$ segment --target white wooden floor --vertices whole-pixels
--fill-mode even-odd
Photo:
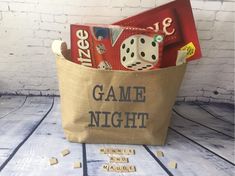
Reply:
[[[167,175],[182,176],[235,176],[234,141],[234,108],[232,105],[220,104],[191,104],[183,103],[175,105],[172,117],[172,121],[166,145],[161,147],[157,146],[134,145],[130,146],[124,145],[106,145],[84,144],[70,143],[66,141],[61,127],[60,106],[59,97],[36,97],[14,96],[0,96],[0,176],[51,176],[55,175],[66,176],[77,176],[81,175],[98,176],[105,176],[110,175],[115,176],[120,174],[102,172],[101,165],[108,162],[108,156],[99,154],[99,148],[104,147],[116,147],[120,148],[127,147],[134,148],[137,153],[129,158],[130,163],[136,166],[137,172],[133,173],[122,174],[120,175],[151,176],[163,176]],[[59,165],[49,166],[47,160],[51,157],[57,157],[59,161]],[[71,154],[63,158],[60,155],[60,151],[67,148],[71,150]],[[168,162],[172,160],[176,161],[178,165],[178,169],[169,169]],[[81,161],[82,165],[82,169],[73,169],[72,165],[74,161]],[[158,150],[164,151],[165,157],[158,158],[153,154]]]

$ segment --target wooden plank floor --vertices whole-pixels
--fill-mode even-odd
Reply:
[[[65,138],[61,127],[60,104],[58,97],[37,97],[15,96],[0,96],[0,176],[33,176],[56,175],[63,175],[76,176],[80,175],[99,176],[106,176],[110,175],[115,176],[121,175],[142,176],[166,176],[170,175],[179,176],[235,176],[234,143],[234,106],[230,105],[217,103],[211,104],[177,103],[174,107],[172,117],[172,122],[169,131],[166,146],[130,145],[94,144],[80,144],[68,142]],[[101,165],[109,162],[109,156],[98,153],[101,147],[135,148],[136,154],[129,157],[129,162],[137,167],[137,171],[134,173],[121,174],[115,173],[109,173],[102,171]],[[58,157],[59,164],[52,166],[47,165],[49,157]],[[60,155],[60,151],[67,148],[70,150],[71,154],[62,158]],[[178,165],[177,169],[172,169],[168,167],[168,163],[173,160],[176,161]],[[73,169],[73,163],[79,160],[82,164],[82,168],[78,169]],[[164,152],[164,157],[157,157],[153,154],[160,150]]]

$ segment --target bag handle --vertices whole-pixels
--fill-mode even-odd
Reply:
[[[67,46],[66,42],[65,42],[61,40],[54,40],[52,43],[51,49],[52,47],[52,51],[57,57],[61,57],[66,59],[71,60],[70,57],[71,59],[70,55],[70,51],[67,47]]]

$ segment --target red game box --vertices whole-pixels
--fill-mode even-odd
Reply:
[[[103,69],[124,70],[139,70],[137,71],[153,69],[160,68],[163,49],[163,45],[164,35],[162,32],[156,32],[150,29],[144,29],[133,27],[124,27],[113,25],[83,25],[75,24],[71,26],[71,57],[73,61],[79,64],[90,67]]]
[[[166,36],[164,43],[165,43],[164,50],[161,67],[165,67],[172,66],[176,65],[176,61],[177,55],[178,50],[187,50],[187,61],[198,59],[201,57],[201,51],[196,30],[195,24],[193,16],[191,7],[190,0],[177,0],[144,12],[134,16],[125,19],[113,24],[117,25],[128,26],[132,26],[142,28],[148,28],[152,29],[156,31],[160,30],[164,31]]]

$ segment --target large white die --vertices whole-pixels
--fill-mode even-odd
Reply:
[[[125,68],[133,70],[140,70],[138,71],[151,69],[154,65],[158,63],[159,57],[159,45],[156,41],[155,42],[153,37],[151,37],[144,35],[133,35],[131,36],[122,42],[120,49],[120,55],[121,63]]]

